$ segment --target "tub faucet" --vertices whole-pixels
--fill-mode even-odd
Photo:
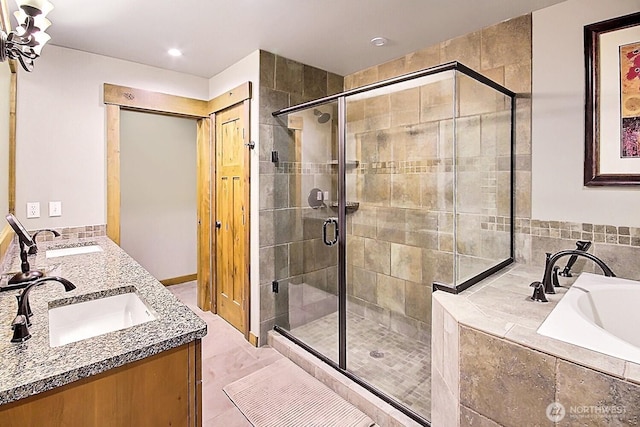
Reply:
[[[576,249],[566,250],[560,251],[551,256],[548,257],[542,282],[545,294],[556,294],[552,277],[554,272],[553,269],[555,264],[560,258],[571,255],[572,256],[585,257],[595,262],[602,270],[605,276],[610,277],[615,277],[615,275],[609,267],[599,258],[588,252]]]
[[[29,255],[33,255],[37,253],[38,249],[37,247],[37,243],[36,239],[38,234],[42,232],[49,232],[53,233],[54,237],[59,237],[60,233],[52,229],[41,229],[43,230],[39,230],[33,234],[32,239],[33,241],[33,245],[29,247],[28,253]]]
[[[66,293],[76,288],[75,285],[66,279],[56,276],[46,276],[48,277],[43,277],[29,283],[24,289],[18,298],[18,311],[16,316],[11,325],[14,332],[11,342],[18,343],[25,341],[31,337],[28,327],[31,325],[30,319],[31,313],[29,302],[29,292],[35,287],[46,281],[56,281],[60,283],[64,286]]]
[[[572,277],[571,270],[577,259],[577,257],[574,253],[570,258],[568,262],[564,268],[559,274],[560,276],[567,277]],[[589,249],[591,245],[591,241],[582,241],[580,240],[576,242],[576,249],[585,252]]]

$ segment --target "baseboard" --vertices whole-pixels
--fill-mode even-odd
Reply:
[[[249,332],[249,341],[254,347],[258,347],[258,337],[251,332]]]
[[[197,275],[196,273],[188,275],[182,276],[166,279],[160,281],[163,285],[168,286],[184,283],[191,281],[197,280]]]

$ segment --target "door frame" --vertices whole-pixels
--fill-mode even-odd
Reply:
[[[245,145],[250,142],[250,118],[251,82],[246,82],[233,89],[208,101],[106,83],[103,86],[103,101],[106,107],[107,143],[107,234],[116,244],[120,244],[120,115],[121,109],[165,115],[192,118],[197,119],[197,201],[198,241],[197,268],[197,305],[202,310],[215,312],[215,271],[214,266],[215,260],[211,253],[212,246],[215,242],[212,233],[212,202],[216,200],[210,177],[214,171],[211,154],[215,152],[215,140],[211,124],[215,117],[215,113],[238,103],[244,103],[243,115],[246,124]],[[253,342],[258,339],[250,333],[249,313],[250,309],[250,277],[246,277],[247,311],[245,338]],[[249,199],[249,180],[250,166],[247,170],[247,202]],[[249,236],[247,231],[247,266],[249,266]],[[247,165],[249,165],[250,157],[247,149]],[[250,213],[248,208],[247,216],[250,221]]]

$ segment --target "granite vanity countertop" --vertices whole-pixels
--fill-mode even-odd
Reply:
[[[16,296],[21,290],[0,292],[0,405],[8,403],[70,383],[76,380],[98,374],[127,363],[145,358],[204,337],[207,333],[206,323],[168,291],[163,285],[106,236],[72,240],[56,240],[38,244],[39,250],[38,255],[28,257],[32,269],[44,269],[46,275],[66,278],[76,285],[75,290],[66,293],[61,283],[47,282],[32,290],[29,297],[33,315],[29,329],[32,337],[23,343],[15,344],[10,342],[13,334],[10,326],[17,313]],[[133,287],[137,293],[155,312],[156,319],[136,326],[57,347],[49,347],[48,309],[59,304],[62,299],[65,304],[121,293],[125,287]],[[46,259],[45,250],[98,244],[104,251]],[[20,271],[15,244],[8,257],[13,256],[5,273]]]
[[[559,277],[561,288],[556,288],[556,294],[547,295],[548,303],[533,302],[530,298],[534,289],[528,285],[532,282],[541,280],[545,268],[519,264],[514,264],[457,295],[439,291],[434,293],[433,297],[458,323],[554,356],[627,380],[640,384],[640,365],[631,362],[538,334],[537,330],[567,291],[570,286],[578,277],[578,273],[572,278]]]

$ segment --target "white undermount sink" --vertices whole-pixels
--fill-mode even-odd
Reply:
[[[48,309],[49,311],[49,339],[51,348],[97,336],[138,325],[155,319],[155,315],[140,298],[135,292],[128,292],[121,294]]]
[[[101,252],[104,250],[98,245],[87,245],[83,246],[79,246],[47,250],[46,253],[46,258],[52,258],[73,255],[77,255],[97,252]]]

